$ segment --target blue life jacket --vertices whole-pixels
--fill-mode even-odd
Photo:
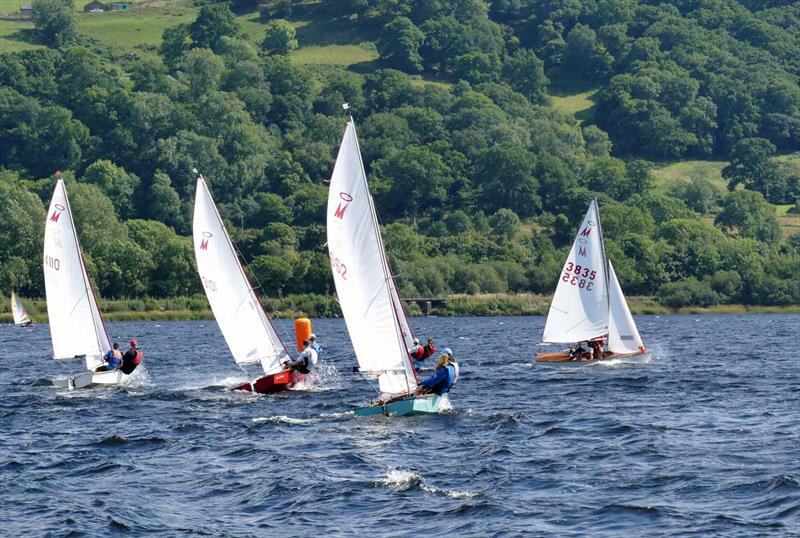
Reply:
[[[122,364],[123,360],[120,358],[114,357],[114,350],[112,349],[107,352],[104,357],[108,365],[116,369]]]
[[[315,343],[310,343],[309,346],[314,349],[317,353],[318,357],[319,358],[321,354],[322,348],[318,343],[314,342]]]

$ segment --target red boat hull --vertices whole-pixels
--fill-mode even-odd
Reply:
[[[257,379],[252,383],[245,383],[233,389],[240,391],[253,391],[264,394],[277,392],[289,389],[295,383],[291,369],[274,374],[263,376]]]

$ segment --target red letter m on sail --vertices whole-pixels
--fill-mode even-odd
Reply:
[[[589,227],[585,227],[580,233],[580,235],[584,237],[588,237],[589,236],[591,232],[591,228]]]
[[[51,215],[50,220],[57,223],[60,217],[61,212],[59,211],[53,211],[55,212]]]
[[[200,249],[203,250],[207,250],[208,244],[208,238],[204,238],[201,240]]]
[[[340,202],[336,209],[334,214],[336,218],[343,219],[345,211],[349,204]]]

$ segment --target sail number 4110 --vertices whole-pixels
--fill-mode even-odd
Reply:
[[[596,277],[596,270],[590,270],[590,268],[577,265],[570,261],[568,262],[561,280],[574,286],[591,291]]]
[[[57,271],[60,270],[60,261],[59,259],[49,255],[44,255],[44,264],[52,269]]]

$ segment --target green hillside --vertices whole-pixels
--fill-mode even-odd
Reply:
[[[332,293],[324,233],[326,186],[346,118],[339,105],[350,102],[390,256],[405,295],[550,293],[589,199],[599,199],[607,246],[626,292],[659,296],[666,306],[800,303],[800,217],[795,208],[800,189],[800,45],[800,18],[795,5],[730,2],[712,18],[704,5],[613,0],[603,4],[579,3],[567,9],[559,2],[540,1],[416,0],[337,2],[271,0],[264,3],[215,4],[191,1],[138,3],[129,11],[83,14],[84,0],[70,8],[61,0],[38,0],[62,26],[0,19],[0,142],[7,149],[0,158],[0,287],[16,286],[29,296],[41,295],[41,225],[56,168],[67,178],[90,271],[104,297],[172,297],[199,293],[190,238],[195,166],[205,173],[232,236],[267,296]],[[0,12],[14,12],[19,4],[0,0]]]

